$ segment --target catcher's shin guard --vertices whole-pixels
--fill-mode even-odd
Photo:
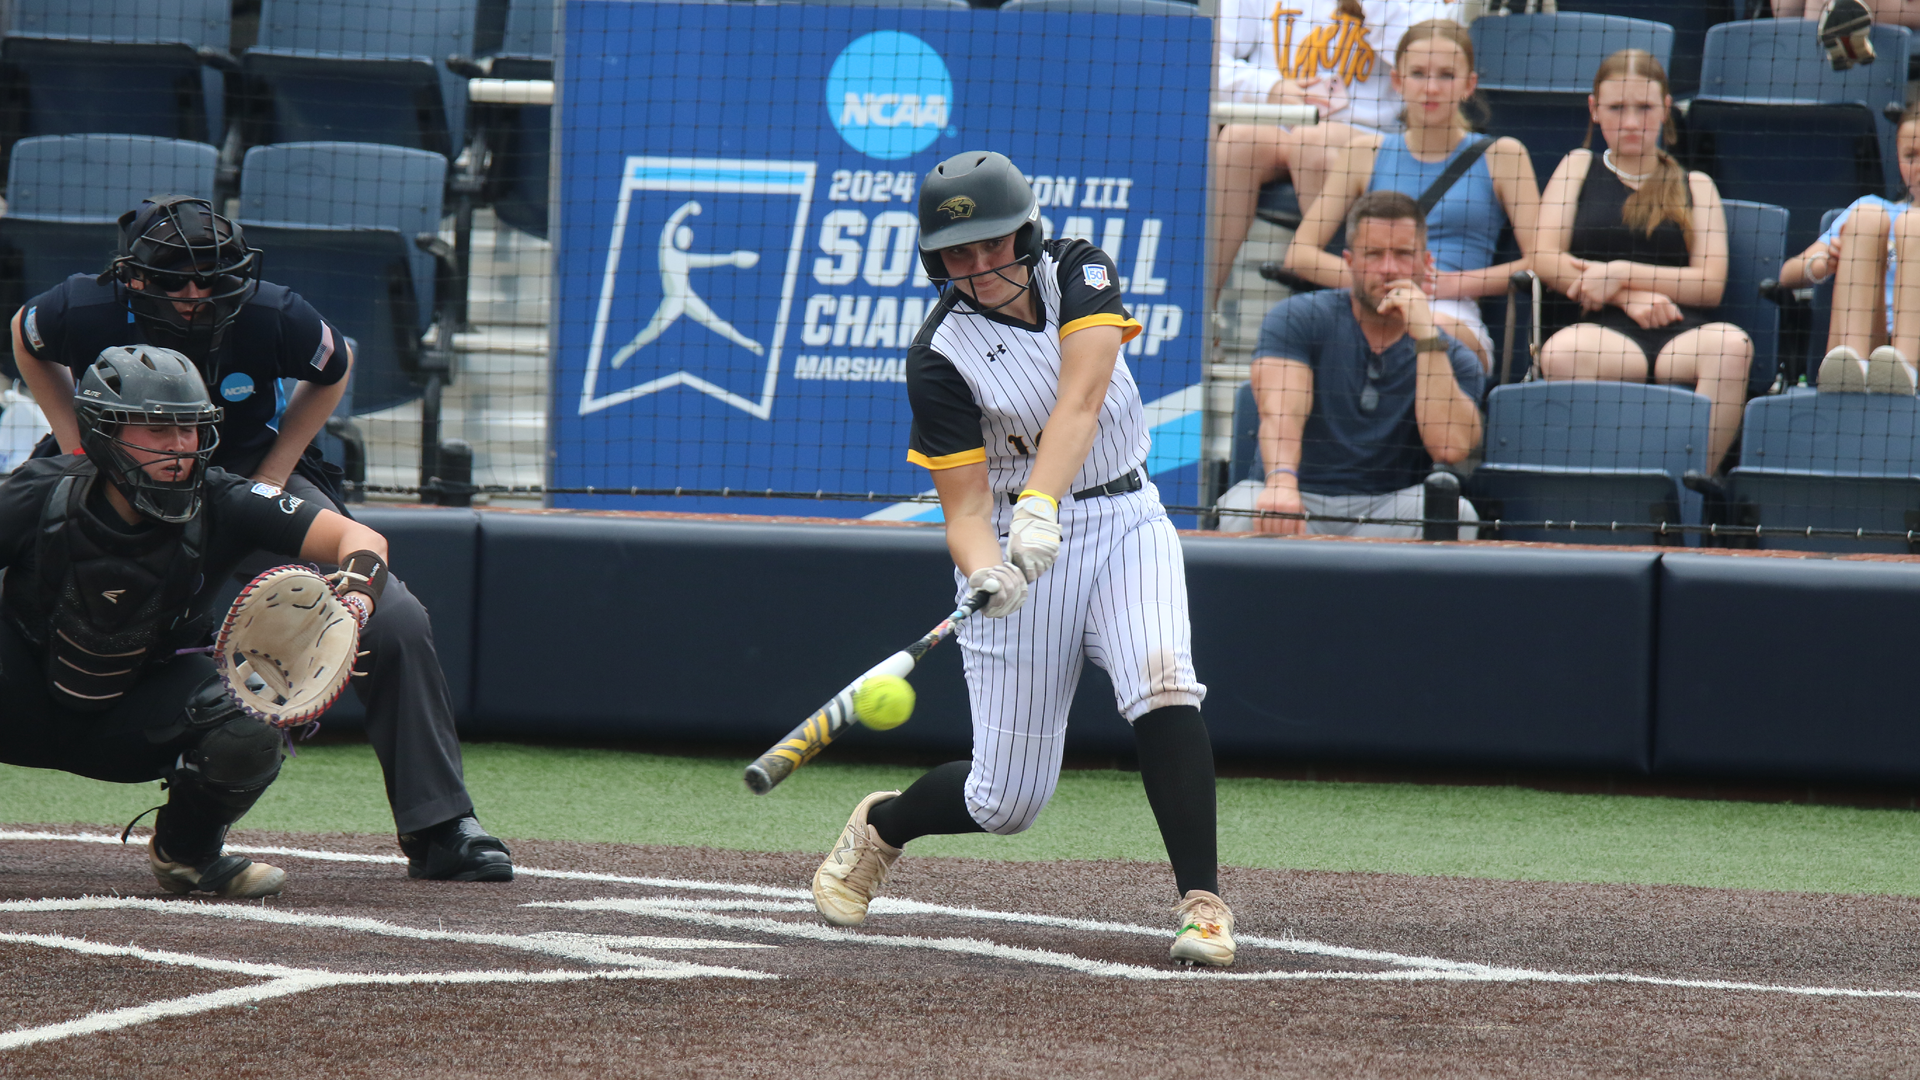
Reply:
[[[282,734],[266,722],[246,714],[230,699],[217,679],[210,679],[194,691],[186,707],[188,730],[198,734],[197,742],[181,755],[168,775],[170,799],[156,817],[155,842],[176,860],[194,864],[219,855],[228,826],[242,817],[275,779],[281,765]]]

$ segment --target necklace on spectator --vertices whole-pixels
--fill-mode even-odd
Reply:
[[[1652,172],[1640,174],[1634,174],[1623,172],[1615,165],[1611,148],[1603,152],[1603,162],[1610,171],[1614,172],[1617,177],[1625,181],[1636,183],[1642,182],[1651,176]]]

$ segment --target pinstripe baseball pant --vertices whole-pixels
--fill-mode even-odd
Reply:
[[[1130,723],[1154,710],[1175,705],[1199,706],[1206,692],[1194,674],[1183,555],[1177,534],[1150,484],[1138,492],[1065,503],[1059,512],[1065,538],[1057,564],[1031,586],[1027,605],[1006,619],[969,619],[959,630],[972,713],[974,756],[964,792],[971,816],[989,833],[1012,834],[1029,829],[1057,787],[1068,711],[1086,658],[1100,666],[1112,679],[1119,713]],[[1004,539],[1012,508],[997,505],[995,525]],[[963,594],[966,581],[955,573]]]

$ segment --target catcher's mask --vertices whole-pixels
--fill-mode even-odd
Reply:
[[[118,219],[122,235],[120,254],[98,278],[103,285],[110,280],[123,284],[131,311],[151,341],[206,360],[221,344],[224,334],[260,283],[261,252],[248,247],[239,226],[216,212],[209,200],[180,195],[160,195],[147,200]],[[193,287],[206,295],[181,295]]]
[[[177,525],[190,520],[199,512],[206,469],[219,440],[217,426],[224,410],[212,404],[199,371],[186,356],[169,349],[143,345],[111,347],[102,351],[82,377],[73,400],[83,448],[96,467],[142,515]],[[127,425],[195,427],[198,433],[197,448],[191,451],[174,453],[133,446],[123,439],[123,430]],[[167,482],[154,479],[142,464],[172,458],[188,466],[183,480]]]
[[[1031,274],[1038,265],[1045,235],[1035,194],[1018,168],[1004,154],[988,151],[975,151],[959,154],[935,166],[921,185],[918,204],[920,256],[930,279],[943,290],[954,282],[995,275],[1017,289],[1005,302],[984,308],[960,289],[958,299],[974,310],[984,313],[1003,309],[1032,287]],[[940,252],[944,249],[1015,234],[1013,261],[957,279],[949,274]],[[1004,272],[1019,264],[1029,267],[1028,282],[1020,283]]]

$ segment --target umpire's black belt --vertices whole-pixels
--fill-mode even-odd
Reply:
[[[1134,468],[1122,476],[1099,486],[1072,493],[1072,498],[1077,501],[1138,491],[1144,486],[1144,480],[1140,470]],[[1010,504],[1018,502],[1019,494],[1010,492],[1005,495]]]

